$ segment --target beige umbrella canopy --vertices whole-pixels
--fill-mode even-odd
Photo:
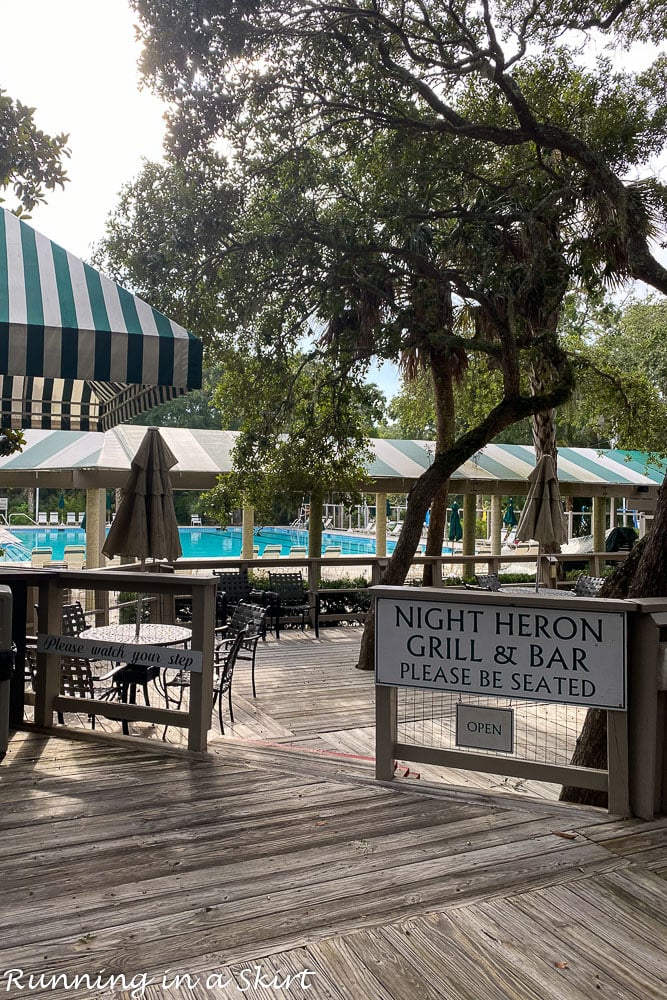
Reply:
[[[146,558],[174,560],[182,555],[182,551],[173,501],[173,491],[168,471],[178,462],[155,426],[148,430],[131,463],[130,473],[122,492],[122,500],[103,547],[102,552],[109,557],[117,555],[131,555],[145,562]]]
[[[544,454],[528,477],[530,487],[517,529],[516,539],[520,541],[536,540],[540,549],[556,544],[563,544],[567,538],[567,528],[553,458]],[[539,571],[540,561],[538,556],[538,571],[536,575],[536,590],[539,583]]]

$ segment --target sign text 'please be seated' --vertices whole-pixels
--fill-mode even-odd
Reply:
[[[557,608],[434,602],[379,597],[377,603],[376,630],[376,679],[379,684],[416,687],[445,691],[620,709],[626,708],[626,619],[624,613]]]

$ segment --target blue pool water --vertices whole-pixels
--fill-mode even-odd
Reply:
[[[239,557],[241,553],[241,527],[222,529],[211,527],[196,528],[182,527],[179,531],[184,558]],[[63,560],[65,545],[85,545],[85,531],[75,527],[47,528],[12,528],[11,532],[22,542],[23,554],[11,554],[8,550],[4,558],[13,560],[30,559],[31,549],[38,547],[52,547],[52,560]],[[285,527],[263,527],[255,530],[254,544],[259,547],[260,557],[267,544],[281,544],[281,555],[288,555],[291,546],[308,546],[308,536],[306,531]],[[322,538],[322,549],[329,545],[340,545],[342,555],[369,555],[375,552],[375,540],[344,533],[324,532]],[[388,554],[394,550],[396,540],[387,540]]]

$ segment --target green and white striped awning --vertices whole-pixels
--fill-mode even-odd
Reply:
[[[27,430],[24,451],[0,459],[0,482],[4,486],[56,486],[66,488],[122,487],[147,428],[140,425],[125,425],[103,433]],[[605,495],[626,498],[636,507],[644,499],[654,501],[667,469],[667,463],[653,461],[644,453],[589,449],[561,448],[558,455],[558,474],[561,494],[586,497]],[[160,432],[177,461],[170,474],[174,489],[208,489],[215,485],[218,476],[231,471],[238,432],[165,427]],[[528,445],[488,445],[452,475],[451,494],[471,493],[520,497],[528,492],[528,476],[536,464],[534,450]],[[371,492],[407,493],[433,459],[434,445],[430,441],[371,439],[373,455],[360,487]]]
[[[104,431],[156,406],[201,386],[202,342],[135,296],[37,232],[5,209],[0,208],[0,427]]]

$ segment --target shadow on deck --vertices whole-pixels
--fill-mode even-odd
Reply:
[[[292,767],[292,757],[230,739],[217,755],[195,755],[127,738],[113,740],[89,733],[74,739],[16,733],[0,770],[0,827],[2,831],[0,929],[0,990],[5,996],[222,998],[274,996],[337,1000],[490,1000],[610,996],[643,1000],[665,996],[665,822],[611,822],[597,810],[443,788],[426,794],[404,782],[387,787],[363,778]],[[103,970],[100,986],[90,989],[80,976],[94,979]],[[48,976],[65,975],[51,991]],[[175,974],[192,977],[174,985]]]

